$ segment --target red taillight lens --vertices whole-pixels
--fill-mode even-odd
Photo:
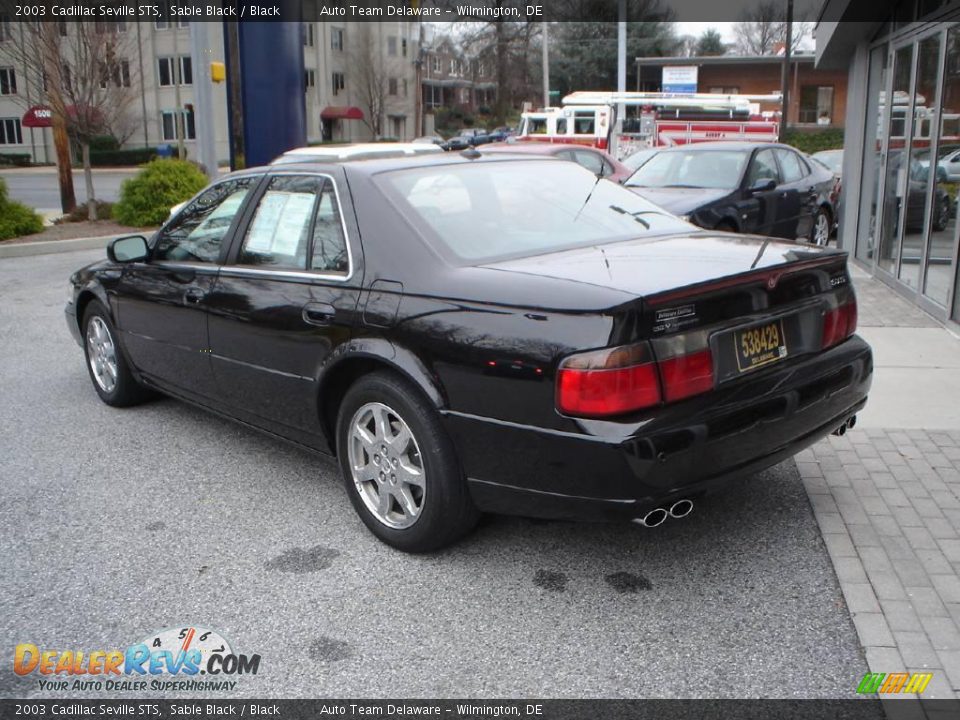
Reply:
[[[582,417],[599,417],[615,415],[650,407],[659,403],[661,399],[659,381],[656,365],[646,344],[612,348],[570,356],[561,363],[557,379],[557,407],[564,414]]]
[[[847,303],[829,311],[824,315],[821,348],[826,349],[839,343],[854,334],[856,330],[858,317],[856,300],[852,299]]]
[[[702,351],[661,361],[659,367],[663,383],[664,400],[670,402],[693,396],[713,389],[714,384],[712,352],[708,349]]]
[[[656,366],[653,362],[626,368],[603,370],[560,369],[558,380],[558,407],[564,414],[582,417],[597,417],[621,414],[656,405],[661,401]]]

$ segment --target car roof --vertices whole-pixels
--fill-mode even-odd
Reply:
[[[580,144],[570,143],[553,143],[533,141],[527,142],[497,143],[481,146],[478,150],[482,153],[486,152],[548,155],[565,150],[597,150],[597,148]]]
[[[538,156],[534,158],[526,158],[513,155],[496,153],[485,157],[472,149],[461,152],[451,152],[431,153],[383,158],[374,158],[363,161],[349,164],[351,173],[361,173],[365,175],[373,175],[383,172],[438,166],[447,166],[497,162],[534,162],[538,161],[563,162],[550,156]],[[292,172],[329,173],[341,164],[336,162],[304,161],[306,162],[263,166],[236,171],[228,175],[221,176],[218,180],[252,174],[261,174],[269,172]]]
[[[412,143],[384,142],[382,143],[358,143],[338,145],[322,145],[297,148],[285,152],[273,161],[275,163],[283,157],[285,165],[292,162],[291,158],[303,157],[321,161],[339,162],[364,159],[371,157],[384,157],[388,155],[407,155],[437,153],[444,152],[438,146],[422,143]]]
[[[693,149],[709,151],[714,150],[751,150],[757,148],[785,148],[795,150],[796,149],[784,144],[777,143],[742,141],[718,141],[714,142],[700,142],[670,147],[658,148],[662,152],[681,152],[687,150]]]

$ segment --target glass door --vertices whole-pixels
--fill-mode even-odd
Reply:
[[[954,25],[947,30],[946,35],[942,100],[940,104],[940,125],[941,131],[936,171],[938,180],[937,197],[942,204],[941,208],[934,205],[934,217],[924,294],[937,304],[946,307],[950,306],[951,280],[955,297],[953,318],[960,321],[960,282],[957,282],[958,263],[958,204],[960,200],[960,25]]]
[[[889,48],[886,44],[874,48],[870,53],[867,98],[866,124],[864,130],[864,138],[862,168],[862,187],[859,193],[860,204],[857,228],[856,258],[872,266],[877,245],[880,219],[878,213],[884,155],[885,105],[884,101],[887,76]],[[843,193],[856,200],[857,188],[845,186]]]
[[[913,117],[911,110],[913,62],[913,45],[909,44],[894,50],[890,91],[885,94],[884,101],[888,106],[887,144],[888,148],[884,173],[879,249],[877,267],[895,277],[899,265],[901,229],[903,224],[904,197],[907,189],[908,139],[910,135]]]

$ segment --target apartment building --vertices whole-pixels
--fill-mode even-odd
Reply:
[[[413,21],[381,22],[303,23],[304,73],[308,142],[331,141],[355,142],[372,140],[376,136],[409,140],[417,135],[417,61],[419,57],[420,23]],[[116,33],[124,55],[115,82],[126,83],[135,95],[126,109],[124,121],[119,123],[124,147],[135,148],[178,144],[181,134],[188,157],[196,157],[196,121],[193,113],[195,69],[192,62],[189,22],[168,21],[127,23],[120,20],[101,29]],[[53,162],[55,157],[51,129],[24,127],[23,116],[31,106],[44,104],[42,88],[30,86],[29,74],[10,51],[12,43],[31,41],[22,26],[0,16],[0,153],[29,153],[35,163]],[[229,159],[226,83],[212,84],[217,159],[223,163]],[[209,23],[208,36],[211,50],[203,62],[225,61],[222,23]],[[61,23],[67,42],[77,23]]]
[[[471,112],[494,105],[496,94],[493,58],[485,54],[473,55],[465,53],[448,35],[429,33],[423,47],[421,80],[424,107],[428,110],[444,107],[462,109]]]

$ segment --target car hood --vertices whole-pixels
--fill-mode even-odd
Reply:
[[[638,187],[626,185],[627,189],[673,214],[680,215],[688,214],[701,207],[724,198],[733,191],[728,189],[692,188],[664,188]]]
[[[648,296],[675,289],[775,266],[814,259],[833,254],[841,256],[846,254],[835,250],[754,236],[694,233],[646,238],[580,248],[535,256],[488,263],[482,267],[501,271],[577,282],[617,290],[633,296]]]

